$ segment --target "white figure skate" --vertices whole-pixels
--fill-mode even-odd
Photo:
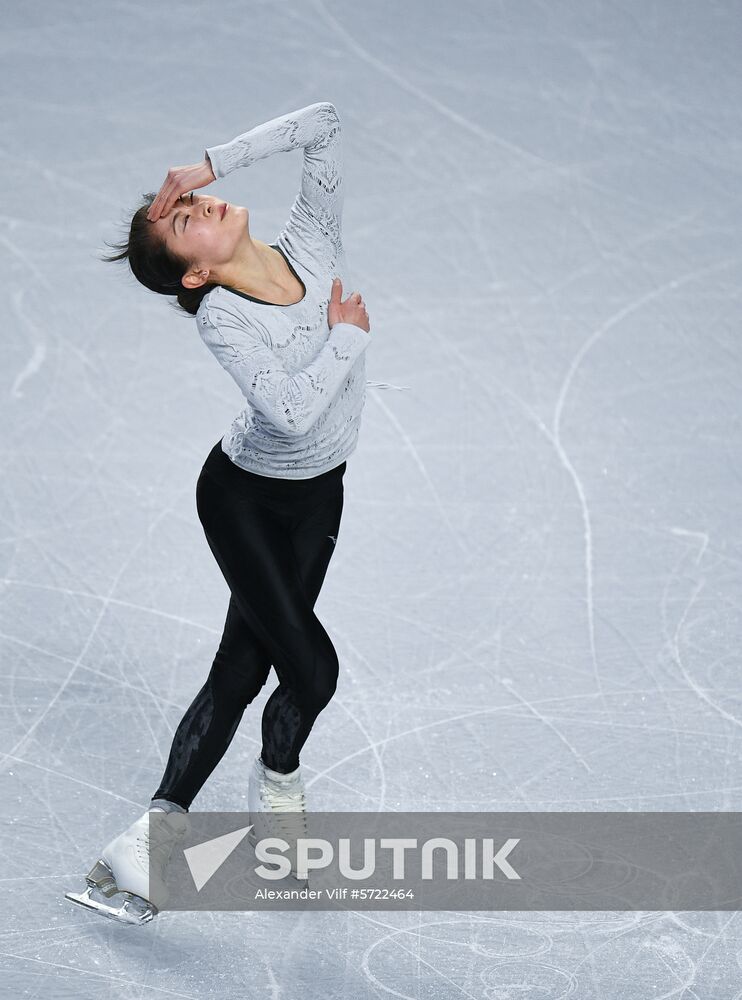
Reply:
[[[154,842],[150,844],[149,810],[106,846],[86,878],[87,888],[83,893],[66,892],[64,897],[122,923],[140,925],[150,921],[167,900],[169,893],[164,880],[165,870],[175,846],[180,843],[190,828],[190,818],[184,813],[158,811],[158,824]],[[97,897],[101,894],[108,899],[119,894],[122,898],[118,906],[111,906]]]
[[[266,837],[279,837],[287,841],[290,849],[284,854],[291,861],[291,873],[298,881],[308,881],[308,873],[305,869],[299,870],[297,864],[296,838],[308,836],[306,809],[306,793],[299,767],[286,775],[266,767],[258,754],[253,762],[248,783],[248,809],[253,826],[248,835],[248,840],[255,846],[259,839]]]

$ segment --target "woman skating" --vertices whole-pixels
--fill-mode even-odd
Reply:
[[[343,504],[343,474],[357,442],[365,394],[365,351],[370,342],[368,314],[359,292],[341,299],[346,265],[341,233],[343,198],[341,126],[334,104],[321,102],[273,119],[220,146],[207,148],[203,162],[170,170],[159,193],[147,196],[133,217],[129,237],[108,260],[126,259],[138,280],[154,292],[176,296],[181,307],[194,316],[201,338],[242,391],[247,404],[207,457],[196,488],[197,511],[208,542],[231,592],[222,639],[207,679],[178,726],[164,774],[149,807],[164,813],[157,846],[149,844],[149,811],[106,847],[89,875],[86,893],[67,897],[120,919],[140,923],[150,919],[167,898],[163,875],[170,854],[188,830],[187,809],[229,746],[244,711],[275,669],[279,682],[266,704],[262,718],[262,747],[252,764],[247,793],[251,819],[277,823],[285,811],[302,816],[307,805],[298,757],[316,720],[335,692],[339,666],[334,646],[313,610],[338,538]],[[216,179],[274,153],[303,148],[302,181],[287,223],[275,243],[266,244],[250,235],[248,209],[198,192]],[[96,900],[96,891],[125,897],[118,909]]]

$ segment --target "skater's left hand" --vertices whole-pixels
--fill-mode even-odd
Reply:
[[[190,165],[170,168],[166,178],[147,213],[147,219],[153,222],[166,215],[180,196],[193,190],[206,186],[216,180],[208,155],[202,162]]]

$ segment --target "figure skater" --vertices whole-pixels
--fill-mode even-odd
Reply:
[[[66,897],[119,920],[138,924],[151,920],[168,897],[163,875],[173,849],[188,832],[188,808],[231,742],[244,711],[263,688],[273,665],[279,682],[262,713],[262,748],[250,765],[248,803],[251,819],[280,819],[284,811],[303,818],[307,807],[299,756],[317,718],[335,693],[339,666],[333,643],[313,610],[338,539],[343,503],[343,480],[347,459],[356,448],[365,396],[365,351],[371,341],[368,312],[358,291],[342,298],[346,264],[341,232],[343,193],[341,126],[334,104],[322,101],[265,122],[227,143],[207,148],[202,162],[170,169],[159,192],[147,194],[133,216],[127,241],[114,245],[106,261],[126,260],[138,281],[154,292],[175,297],[180,308],[194,317],[202,340],[241,389],[247,403],[206,458],[196,486],[197,512],[208,543],[231,592],[223,634],[208,677],[177,727],[164,774],[145,814],[106,847],[88,875],[86,892]],[[276,243],[265,243],[251,235],[248,209],[199,192],[219,178],[277,152],[303,148],[302,184]],[[149,816],[152,810],[164,813],[157,845],[150,845]],[[98,899],[122,895],[118,908]],[[304,879],[293,852],[291,873]]]

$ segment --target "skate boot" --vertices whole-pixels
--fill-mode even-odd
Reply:
[[[308,873],[305,869],[299,870],[297,864],[296,841],[298,837],[308,837],[306,810],[306,794],[299,768],[287,774],[274,771],[263,764],[261,757],[257,756],[253,761],[248,784],[248,807],[253,827],[248,834],[248,840],[255,846],[259,839],[266,837],[280,837],[290,845],[285,855],[291,862],[291,873],[298,881],[308,881]]]
[[[190,827],[190,820],[186,813],[157,811],[158,819],[155,833],[151,838],[149,820],[151,812],[146,812],[125,831],[107,845],[86,878],[87,888],[83,893],[66,892],[65,898],[124,923],[139,925],[150,921],[167,900],[169,892],[165,884],[165,871],[173,850],[184,838]],[[118,906],[111,906],[99,898],[101,894],[107,899],[116,896],[120,897]]]

